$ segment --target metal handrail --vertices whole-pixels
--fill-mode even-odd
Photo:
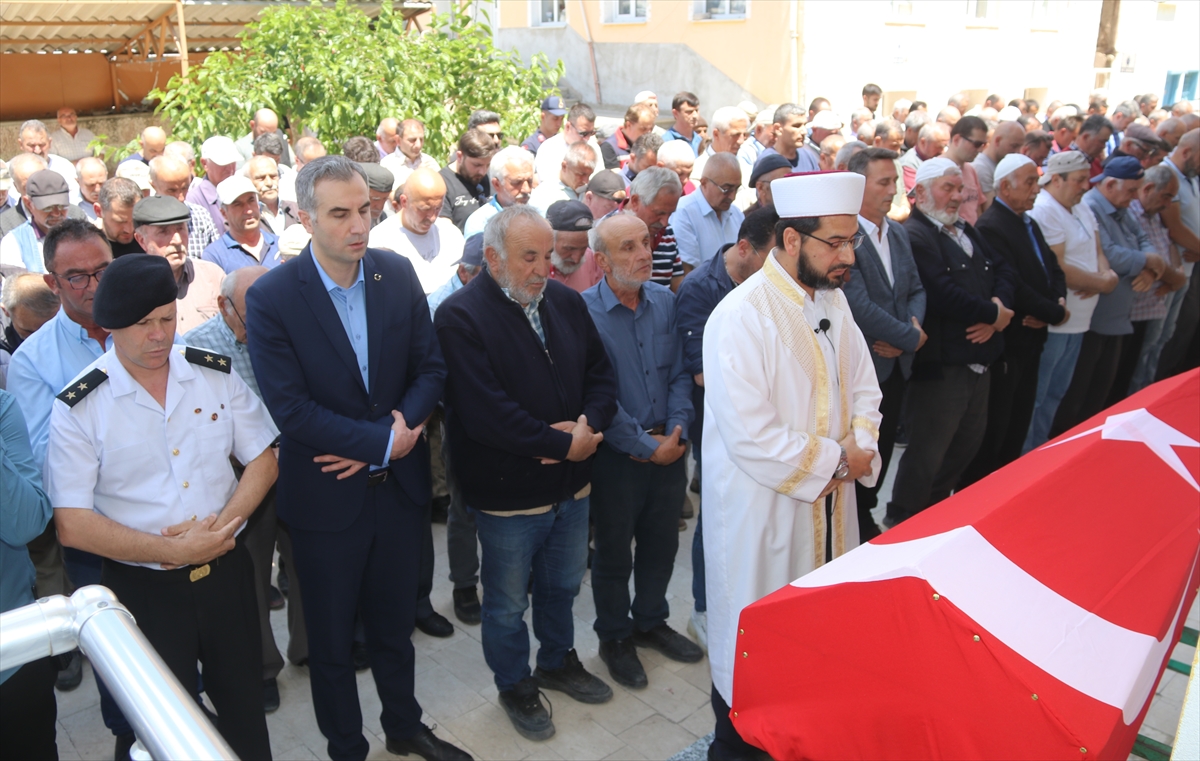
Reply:
[[[154,760],[193,759],[205,761],[236,760],[235,754],[137,627],[132,615],[105,586],[93,585],[80,588],[70,598],[61,595],[44,598],[23,607],[0,614],[0,670],[15,668],[38,659],[68,652],[78,647],[88,658],[98,676],[104,680],[143,748]]]

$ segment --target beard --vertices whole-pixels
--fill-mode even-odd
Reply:
[[[582,264],[582,258],[577,262],[572,264],[563,259],[555,250],[551,254],[551,261],[556,270],[565,275],[570,275],[577,271]]]
[[[522,305],[527,305],[537,299],[545,289],[547,279],[532,275],[524,282],[519,284],[514,283],[506,268],[497,270],[492,275],[502,289],[507,290],[510,297],[517,301]]]
[[[797,260],[797,276],[801,283],[815,290],[829,290],[840,288],[845,282],[845,277],[850,268],[845,265],[837,265],[822,273],[813,268],[809,262],[806,254],[802,250]]]
[[[945,226],[953,226],[959,219],[958,211],[952,212],[937,209],[935,203],[932,198],[928,198],[917,203],[917,208],[927,216]]]

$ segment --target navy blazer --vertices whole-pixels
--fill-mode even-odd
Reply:
[[[365,388],[352,345],[314,263],[310,245],[297,258],[274,269],[257,281],[247,293],[247,325],[249,353],[265,404],[281,432],[277,492],[278,517],[302,530],[341,531],[352,525],[364,503],[369,469],[364,468],[350,478],[338,480],[335,473],[323,473],[313,457],[329,453],[379,466],[384,455],[393,421],[391,410],[400,411],[411,428],[426,420],[440,399],[447,371],[431,323],[427,301],[410,261],[385,250],[368,249],[362,259],[367,314],[370,392]],[[429,449],[422,436],[409,454],[390,463],[391,472],[410,499],[421,506],[431,499]]]
[[[863,226],[859,224],[859,232],[865,235],[855,252],[855,260],[850,277],[843,289],[856,323],[863,333],[869,348],[878,340],[905,351],[899,358],[883,358],[870,350],[879,383],[888,379],[897,365],[906,379],[910,376],[914,356],[921,334],[911,321],[912,316],[923,324],[925,320],[926,295],[915,264],[907,231],[899,224],[889,220],[887,232],[894,283],[890,282],[878,251]]]

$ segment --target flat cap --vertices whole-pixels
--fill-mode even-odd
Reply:
[[[1165,140],[1158,136],[1154,130],[1147,126],[1139,124],[1128,124],[1124,130],[1123,137],[1131,138],[1157,149],[1161,152],[1168,153],[1172,150],[1170,145]]]
[[[139,322],[156,309],[174,301],[178,293],[178,286],[167,258],[148,254],[132,254],[115,259],[104,271],[104,276],[96,290],[93,305],[93,318],[98,325],[108,330],[124,328]]]
[[[391,171],[374,162],[359,163],[366,174],[369,189],[378,192],[386,192],[390,193],[393,189],[394,181],[394,176]]]
[[[587,190],[598,196],[610,200],[623,201],[628,195],[624,179],[615,172],[608,170],[600,170],[593,176],[587,186]]]
[[[589,208],[580,201],[560,200],[550,205],[545,216],[553,230],[566,232],[591,230],[595,218]]]
[[[26,182],[25,193],[31,200],[34,206],[40,210],[55,206],[66,206],[69,202],[69,190],[66,180],[58,172],[48,169],[44,169],[32,174]]]
[[[462,257],[457,263],[477,267],[482,266],[484,258],[483,253],[483,233],[476,233],[465,241]]]
[[[143,199],[135,205],[133,213],[133,221],[136,226],[147,225],[157,226],[187,222],[190,218],[190,210],[185,204],[173,197],[156,195]]]
[[[754,165],[748,181],[748,187],[754,188],[757,182],[763,175],[783,168],[792,169],[790,162],[783,156],[777,153],[772,153],[760,156]]]

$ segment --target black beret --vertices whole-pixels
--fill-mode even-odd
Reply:
[[[394,175],[391,171],[377,163],[369,162],[364,162],[359,164],[366,173],[369,189],[378,192],[392,192],[394,181]]]
[[[187,205],[173,197],[156,195],[141,200],[134,206],[133,219],[135,225],[168,225],[183,222],[187,222],[190,218],[190,210]]]
[[[124,328],[139,322],[156,309],[177,300],[178,286],[172,269],[166,258],[148,254],[132,254],[115,259],[105,270],[94,297],[93,306],[93,318],[97,325],[108,330]]]
[[[748,188],[754,188],[757,182],[763,175],[778,169],[787,168],[791,169],[792,166],[788,159],[777,153],[772,153],[761,156],[755,163],[748,181]]]

